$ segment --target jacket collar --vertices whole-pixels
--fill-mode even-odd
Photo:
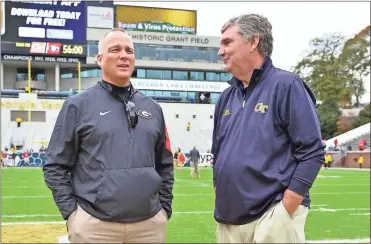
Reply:
[[[254,69],[253,73],[251,77],[250,84],[258,83],[260,81],[268,74],[270,68],[273,67],[272,61],[270,57],[266,56],[264,62],[261,68],[259,69]],[[231,80],[228,81],[229,84],[234,87],[242,89],[244,88],[242,82],[240,80],[233,76]]]

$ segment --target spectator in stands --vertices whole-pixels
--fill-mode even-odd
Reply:
[[[367,142],[365,140],[361,139],[360,139],[358,143],[358,147],[359,151],[364,151],[365,147]]]
[[[165,243],[167,223],[171,217],[172,209],[174,174],[173,158],[163,113],[159,104],[133,87],[130,81],[135,62],[134,45],[130,36],[123,29],[113,29],[108,32],[98,44],[97,62],[102,71],[102,80],[90,88],[67,98],[61,109],[50,139],[43,169],[46,184],[52,192],[55,202],[67,224],[68,235],[70,243]]]
[[[362,168],[362,165],[364,160],[363,155],[360,155],[358,159],[359,168]]]
[[[316,100],[312,92],[302,79],[294,74],[274,67],[270,58],[273,48],[272,26],[266,18],[255,14],[246,14],[229,20],[222,28],[222,35],[218,54],[222,57],[226,71],[232,73],[233,77],[229,82],[230,86],[222,92],[215,109],[212,153],[214,157],[214,168],[215,206],[214,217],[217,222],[217,243],[305,243],[305,235],[304,228],[310,205],[309,191],[318,173],[324,162],[325,146],[322,140],[320,125],[315,106]],[[225,117],[226,110],[231,112]]]
[[[195,145],[191,151],[190,150],[189,156],[190,154],[191,173],[191,178],[194,178],[194,173],[196,173],[196,177],[199,178],[200,178],[199,170],[198,166],[200,158],[200,154]]]

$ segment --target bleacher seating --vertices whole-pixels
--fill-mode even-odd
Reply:
[[[358,142],[361,140],[365,140],[367,142],[366,146],[366,150],[370,150],[370,138],[371,134],[369,133],[365,133],[367,134],[361,135],[357,137],[351,141],[346,143],[346,144],[351,146],[353,151],[359,150],[358,149]]]

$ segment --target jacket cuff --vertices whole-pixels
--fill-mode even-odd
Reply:
[[[70,209],[72,210],[67,211],[63,211],[61,212],[62,216],[62,217],[64,220],[68,220],[68,218],[77,208],[77,202],[75,202],[72,208]]]
[[[292,178],[288,187],[288,189],[302,196],[303,197],[305,197],[311,187],[311,185],[307,183],[294,178]]]

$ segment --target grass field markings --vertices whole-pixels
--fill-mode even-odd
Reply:
[[[334,195],[349,194],[370,194],[370,192],[368,191],[364,191],[366,192],[311,192],[310,195]]]
[[[34,217],[58,217],[62,215],[59,214],[36,214],[32,215],[2,215],[3,218],[26,218],[31,217],[29,218]]]
[[[51,224],[64,224],[67,222],[65,221],[40,221],[36,222],[4,222],[6,223],[2,222],[1,225],[1,226],[14,225],[34,225]]]
[[[309,194],[314,195],[332,195],[351,194],[370,194],[369,190],[364,192],[313,192]],[[52,196],[50,195],[44,196],[46,195],[35,195],[31,196],[1,196],[2,199],[7,199],[26,198],[52,198]],[[203,196],[216,195],[213,193],[194,193],[190,194],[187,193],[183,194],[174,194],[173,193],[174,197],[179,196]]]
[[[347,208],[339,209],[323,208],[320,208],[316,209],[309,210],[312,211],[329,212],[346,211],[358,211],[371,210],[368,208]]]
[[[212,187],[212,185],[210,184],[205,184],[201,185],[174,185],[174,188],[189,188],[204,187]]]
[[[351,213],[348,215],[362,216],[363,215],[370,216],[370,212],[366,213]]]
[[[337,178],[335,179],[343,178],[343,176],[337,176],[323,175],[318,175],[317,178],[327,178],[325,179],[330,178],[328,179],[333,178]]]
[[[370,184],[335,184],[337,183],[329,184],[323,184],[319,183],[316,185],[323,186],[370,186]]]
[[[46,187],[48,186],[39,187],[25,186],[13,186],[11,187],[0,187],[3,189],[45,189],[50,190]]]
[[[369,243],[370,241],[370,239],[348,239],[344,240],[315,240],[315,241],[310,240],[306,240],[306,243],[314,243],[312,244],[319,243]],[[68,235],[64,235],[57,238],[59,244],[66,243],[70,243],[68,237]]]
[[[315,209],[311,209],[310,212],[328,212],[347,211],[362,211],[369,210],[369,208],[347,208],[339,209],[319,208],[313,208]],[[36,214],[30,215],[25,214],[21,215],[2,215],[3,218],[22,218],[41,217],[59,217],[62,215],[58,214]],[[171,214],[175,215],[180,214],[210,214],[214,212],[215,211],[175,211]]]
[[[32,215],[2,215],[2,218],[16,218],[41,217],[59,217],[62,215],[58,214],[36,214]],[[209,214],[214,212],[212,211],[175,211],[171,213],[174,215],[179,214]]]
[[[314,243],[312,244],[319,243],[370,243],[370,238],[366,239],[347,239],[331,240],[307,240],[306,243]]]
[[[35,195],[37,196],[1,196],[2,199],[7,199],[22,198],[50,198],[48,197],[52,198],[52,197],[51,195],[45,196],[39,196]]]

